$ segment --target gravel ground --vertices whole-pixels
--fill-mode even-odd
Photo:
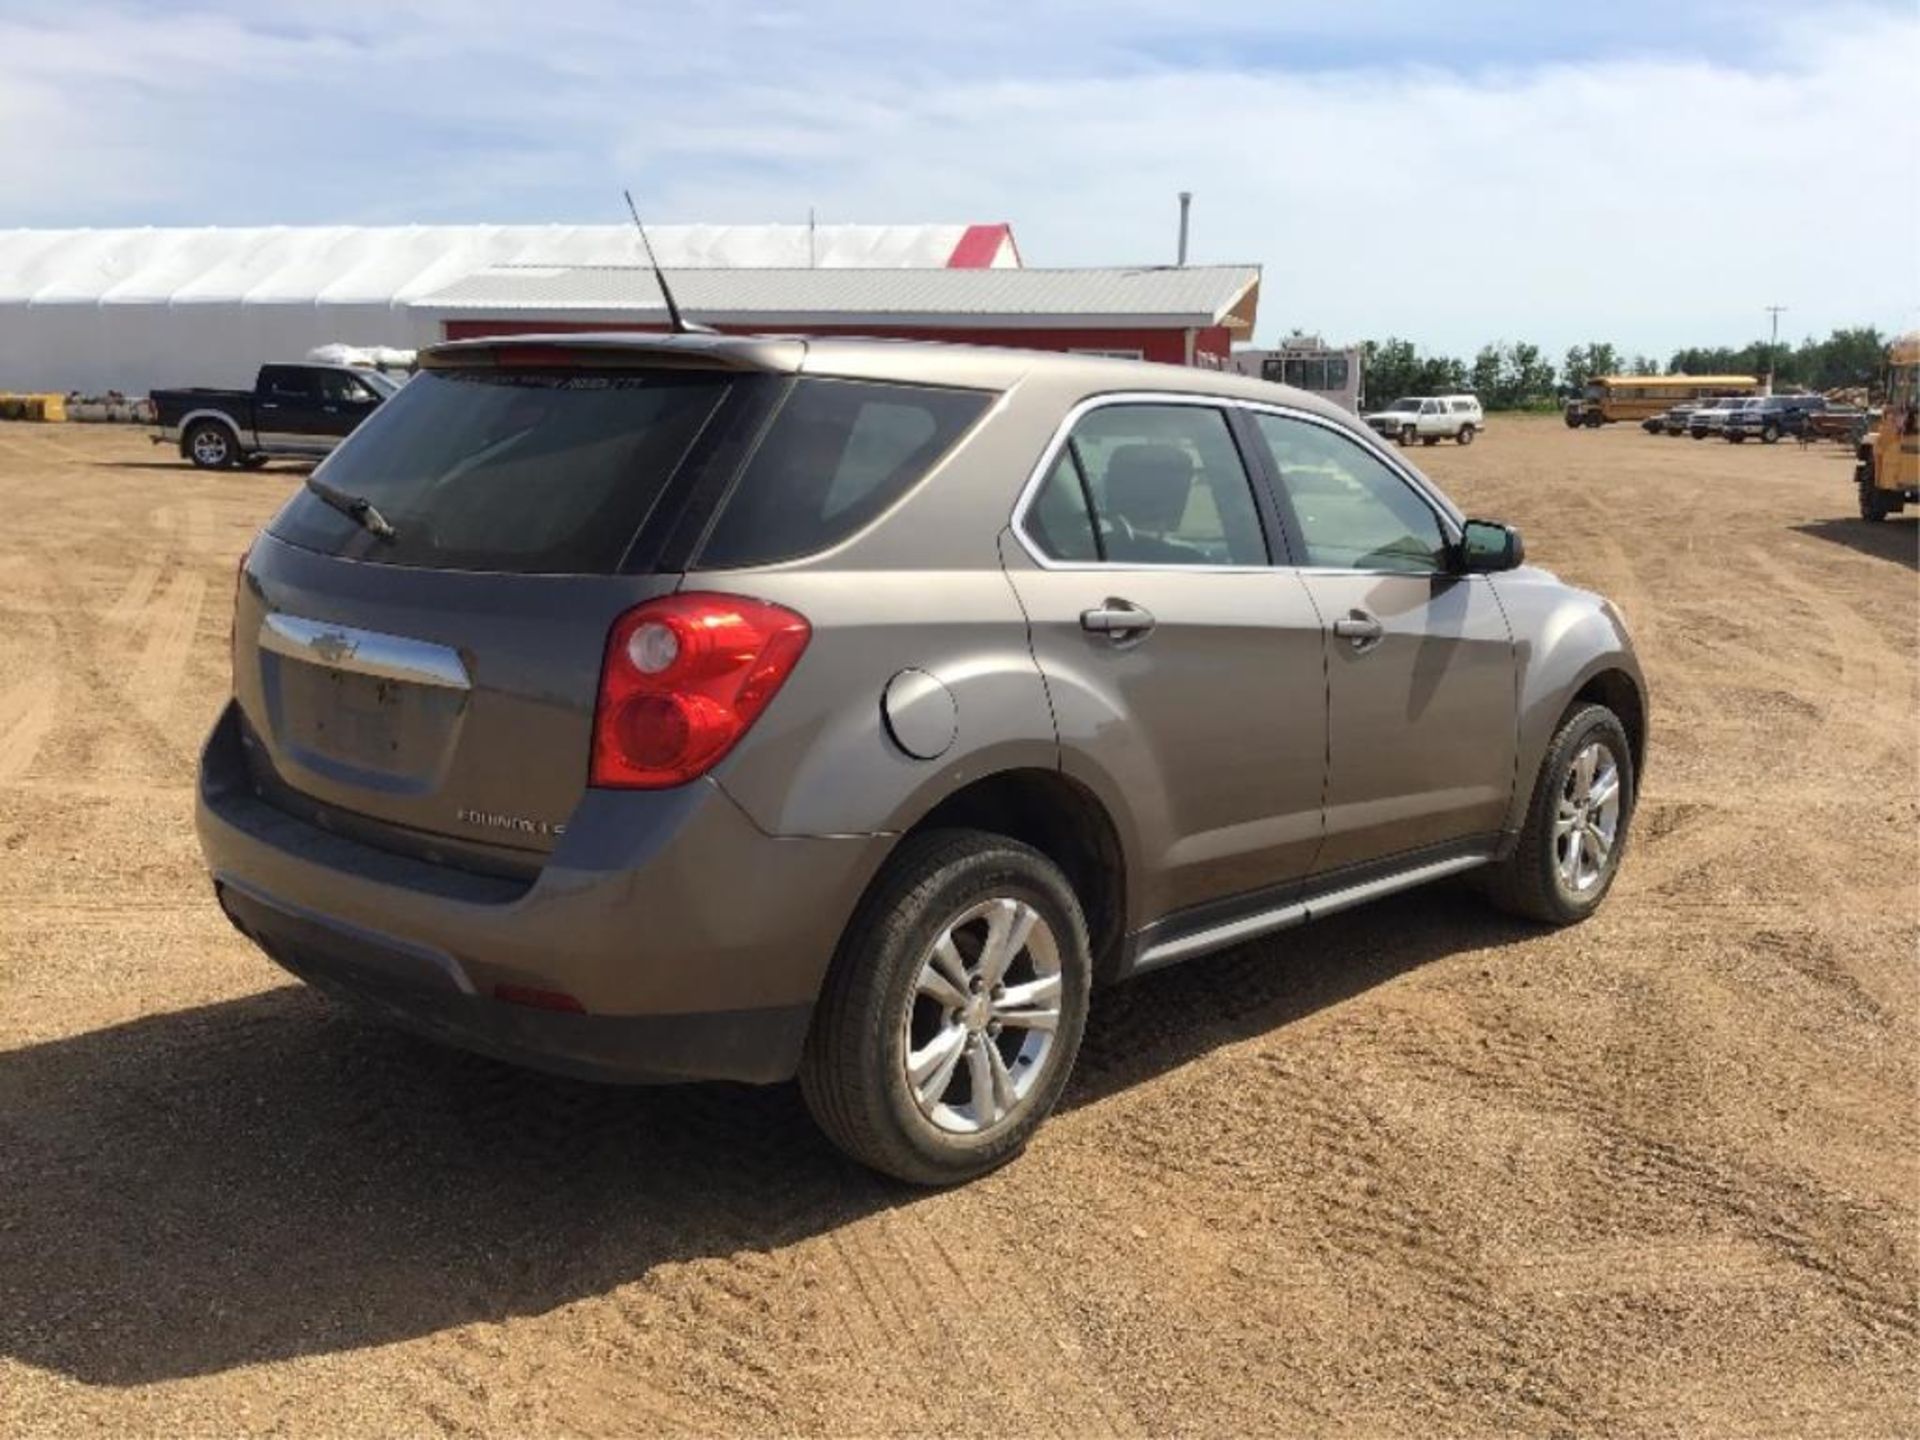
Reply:
[[[836,1158],[811,1132],[792,1089],[605,1090],[526,1075],[357,1025],[292,985],[225,927],[199,868],[189,818],[194,751],[222,696],[233,562],[298,474],[198,475],[125,430],[0,426],[0,1426],[11,1434],[245,1432],[309,1435],[844,1432],[1896,1435],[1920,1431],[1920,975],[1916,523],[1859,524],[1840,450],[1705,444],[1497,417],[1476,446],[1415,451],[1465,507],[1522,525],[1536,561],[1613,595],[1634,625],[1654,690],[1652,757],[1634,842],[1610,904],[1587,926],[1547,935],[1492,916],[1461,888],[1424,891],[1101,995],[1068,1103],[1020,1162],[968,1189],[928,1196],[885,1185]]]

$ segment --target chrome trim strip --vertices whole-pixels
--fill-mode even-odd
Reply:
[[[1244,917],[1189,935],[1172,938],[1149,947],[1138,956],[1129,973],[1133,974],[1220,950],[1306,922],[1310,917],[1307,905],[1301,902],[1293,902],[1271,910]]]
[[[1450,543],[1459,544],[1461,522],[1451,505],[1397,455],[1382,445],[1369,427],[1355,429],[1332,418],[1280,404],[1232,396],[1189,392],[1128,391],[1094,395],[1079,402],[1063,417],[1017,497],[1008,525],[1021,549],[1042,569],[1052,571],[1107,571],[1133,569],[1202,573],[1267,572],[1286,568],[1319,570],[1332,568],[1288,566],[1281,559],[1262,566],[1116,564],[1112,562],[1059,561],[1048,557],[1033,543],[1024,528],[1025,517],[1078,420],[1095,409],[1128,404],[1171,404],[1268,413],[1319,426],[1353,441],[1405,481],[1434,513]],[[1355,570],[1363,574],[1446,573]],[[1259,478],[1249,474],[1249,482],[1259,484]]]
[[[261,649],[290,659],[384,679],[465,691],[472,689],[468,673],[458,651],[439,644],[271,612],[262,619],[258,642]]]
[[[1339,889],[1318,897],[1309,897],[1184,936],[1178,936],[1146,948],[1134,962],[1129,975],[1217,951],[1314,920],[1405,890],[1489,863],[1493,857],[1491,850],[1438,860]]]
[[[1419,885],[1486,864],[1493,858],[1489,851],[1443,859],[1353,885],[1305,902],[1311,919],[1317,919]]]

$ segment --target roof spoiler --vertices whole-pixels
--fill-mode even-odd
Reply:
[[[797,337],[728,336],[695,332],[676,334],[610,332],[592,333],[563,333],[487,336],[446,342],[421,350],[418,363],[425,370],[560,368],[625,369],[639,366],[791,374],[799,372],[808,349],[805,340]]]

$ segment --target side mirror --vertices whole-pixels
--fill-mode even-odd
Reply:
[[[1462,537],[1458,547],[1459,567],[1464,573],[1489,573],[1514,569],[1524,563],[1525,554],[1523,538],[1518,530],[1498,522],[1482,520],[1467,520],[1463,528]]]

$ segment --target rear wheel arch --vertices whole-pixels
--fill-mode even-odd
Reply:
[[[1092,790],[1056,770],[1021,767],[984,776],[947,795],[901,836],[895,847],[927,831],[963,829],[1005,836],[1031,846],[1059,867],[1072,885],[1087,921],[1096,982],[1112,979],[1119,968],[1127,911],[1125,850],[1112,816]]]

